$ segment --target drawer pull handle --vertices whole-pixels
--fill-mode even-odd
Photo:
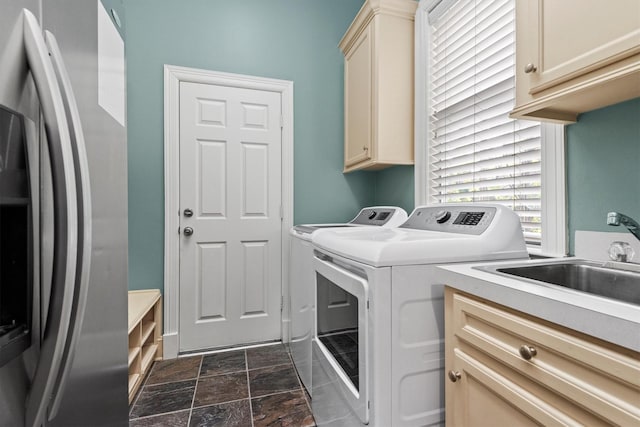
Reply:
[[[452,383],[453,382],[457,382],[460,378],[461,380],[461,375],[459,371],[455,371],[451,370],[448,372],[448,376]]]
[[[537,355],[537,351],[534,347],[526,345],[522,345],[519,349],[519,352],[522,358],[526,360],[531,360],[533,357]]]

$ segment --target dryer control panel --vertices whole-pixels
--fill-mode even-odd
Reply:
[[[482,234],[489,226],[492,222],[496,214],[497,209],[492,207],[473,205],[443,205],[439,206],[421,207],[416,208],[406,222],[399,227],[406,228],[454,233],[477,235]]]
[[[392,220],[399,220],[397,219],[406,220],[406,214],[404,210],[400,208],[388,207],[369,207],[361,210],[355,218],[350,221],[350,224],[367,225],[376,225],[380,226],[386,224]],[[401,218],[403,214],[405,218]]]

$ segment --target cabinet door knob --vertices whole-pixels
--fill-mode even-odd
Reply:
[[[189,208],[188,208],[184,210],[183,213],[185,217],[192,217],[193,215],[193,211]]]
[[[364,146],[363,147],[363,151],[368,151],[368,147]]]
[[[461,375],[459,371],[450,370],[448,373],[448,376],[451,382],[457,382],[460,378],[461,380]]]
[[[524,72],[528,74],[534,72],[538,71],[537,70],[536,66],[532,63],[527,63],[524,68]]]
[[[522,345],[519,349],[519,352],[522,358],[526,360],[531,360],[533,357],[537,355],[537,351],[534,347],[526,345]]]
[[[192,236],[194,231],[192,227],[185,227],[183,232],[185,236]]]

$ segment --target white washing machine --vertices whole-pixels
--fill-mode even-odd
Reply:
[[[314,289],[315,279],[313,264],[313,252],[311,244],[312,236],[323,230],[333,230],[345,228],[353,228],[366,226],[383,228],[396,227],[404,223],[408,217],[405,210],[397,207],[376,206],[364,208],[348,223],[336,224],[311,224],[294,226],[290,231],[291,239],[289,280],[290,286],[290,336],[288,342],[293,361],[304,386],[310,395],[312,393],[311,382],[311,340],[313,331],[314,319],[313,311],[315,295]],[[334,301],[341,301],[344,297],[343,292],[332,296]]]
[[[312,238],[316,279],[316,328],[312,342],[312,411],[318,426],[357,426],[392,427],[444,425],[444,318],[443,283],[438,280],[436,266],[449,263],[529,258],[518,217],[512,210],[498,205],[455,205],[416,208],[404,225],[391,229],[333,230],[317,234]],[[328,306],[325,295],[344,291],[348,296],[340,307]],[[341,312],[338,317],[333,312],[337,307]]]

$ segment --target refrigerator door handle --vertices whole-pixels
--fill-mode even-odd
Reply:
[[[76,249],[78,242],[77,207],[75,174],[68,125],[63,102],[56,78],[38,22],[32,13],[23,9],[23,30],[24,46],[28,64],[34,80],[40,103],[50,156],[54,198],[54,240],[53,271],[47,324],[44,329],[39,358],[25,408],[25,425],[39,427],[44,423],[47,409],[58,377],[66,343],[73,302],[76,267]]]
[[[61,404],[65,386],[71,367],[82,327],[86,305],[90,274],[92,233],[91,197],[89,171],[85,142],[78,107],[67,70],[55,36],[50,32],[45,30],[45,39],[62,94],[66,114],[69,121],[69,127],[76,174],[76,191],[78,207],[78,234],[77,263],[73,304],[70,320],[69,334],[67,338],[59,375],[52,394],[53,398],[49,408],[48,419],[52,420],[56,416]]]

